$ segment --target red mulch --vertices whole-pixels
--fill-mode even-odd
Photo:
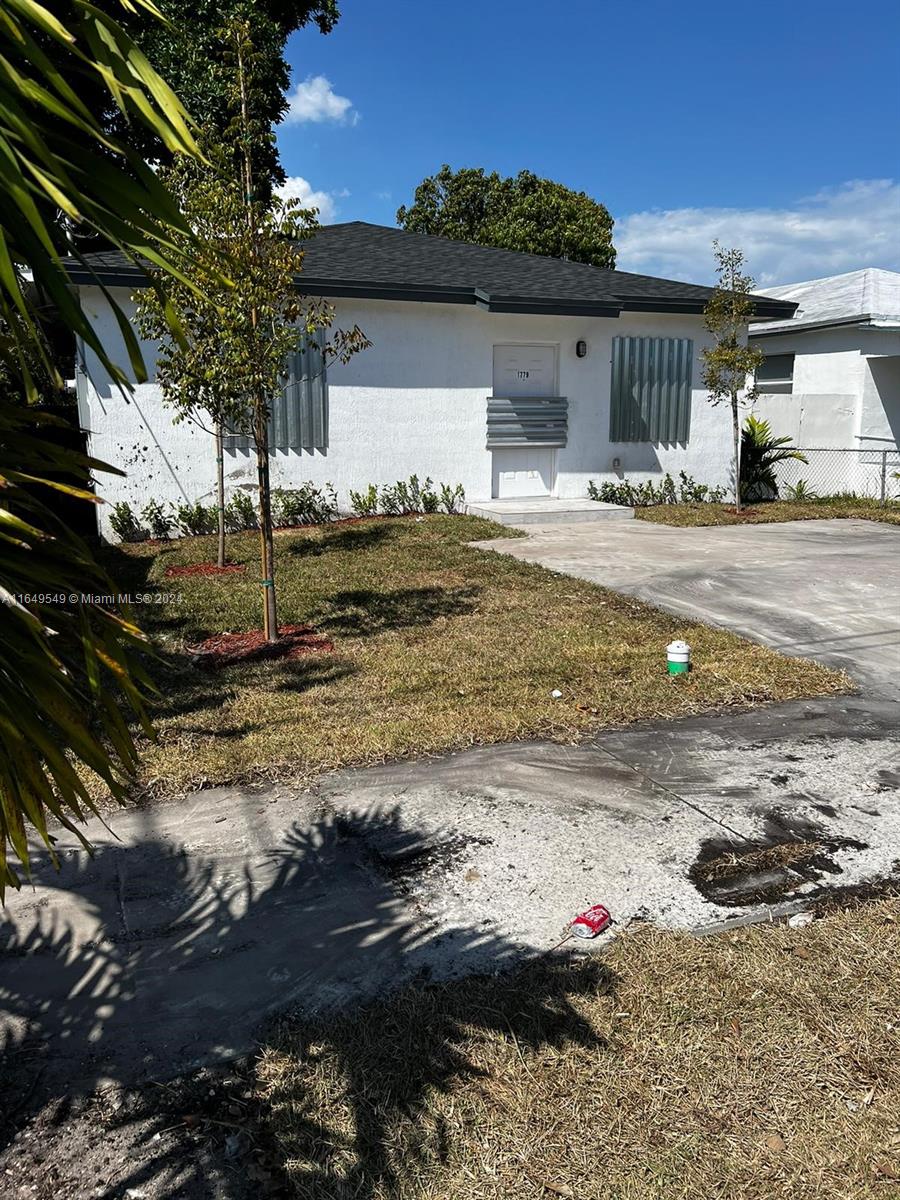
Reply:
[[[163,574],[167,577],[190,576],[210,576],[243,572],[246,568],[246,564],[227,564],[223,567],[210,563],[199,563],[186,565],[168,567]]]
[[[198,645],[186,647],[194,657],[196,665],[208,669],[215,669],[236,663],[272,659],[295,659],[311,653],[334,651],[334,644],[307,625],[281,625],[279,629],[280,636],[278,642],[267,642],[261,629],[238,633],[222,633],[211,636]]]

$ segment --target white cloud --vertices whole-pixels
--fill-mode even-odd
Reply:
[[[826,276],[869,266],[900,270],[900,184],[892,180],[853,180],[802,198],[789,208],[690,208],[636,212],[618,219],[614,232],[618,269],[704,283],[714,280],[713,239],[744,250],[749,271],[761,287]]]
[[[308,77],[296,85],[292,92],[288,93],[289,110],[284,119],[286,124],[311,122],[318,123],[329,121],[356,124],[359,119],[359,113],[352,108],[352,102],[349,98],[337,95],[328,79],[321,75]]]
[[[275,190],[284,199],[298,199],[304,208],[318,208],[318,219],[323,225],[333,222],[337,213],[336,198],[342,198],[350,195],[346,189],[333,193],[313,189],[310,183],[302,176],[287,177],[284,184]]]

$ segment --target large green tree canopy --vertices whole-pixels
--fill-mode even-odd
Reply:
[[[287,113],[290,70],[284,56],[285,40],[298,29],[313,23],[324,33],[330,32],[339,18],[338,0],[234,0],[157,0],[157,6],[167,20],[163,24],[139,7],[123,21],[151,63],[167,81],[197,123],[207,129],[224,130],[228,120],[229,65],[222,51],[222,31],[231,19],[242,16],[251,23],[255,54],[260,62],[259,77],[265,81],[255,101],[262,107],[257,115],[270,130]],[[117,109],[108,106],[109,125],[116,135],[137,148],[147,160],[167,159],[166,151],[147,127],[125,123]],[[258,162],[261,178],[277,185],[284,178],[273,137],[263,159]],[[99,6],[121,15],[121,0],[99,0]]]
[[[488,175],[483,168],[463,168],[455,172],[445,163],[437,173],[423,180],[416,189],[413,204],[399,208],[396,221],[402,228],[478,244],[562,258],[607,268],[615,267],[615,250],[612,243],[613,220],[605,206],[583,192],[578,192],[524,170],[514,177],[502,178],[496,171]]]

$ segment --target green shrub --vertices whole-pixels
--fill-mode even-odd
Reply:
[[[328,483],[322,488],[318,488],[310,481],[293,489],[275,488],[272,493],[272,513],[273,521],[276,526],[289,526],[323,524],[334,520],[338,515],[337,496],[332,486]]]
[[[405,484],[398,482],[395,486],[385,485],[381,488],[379,495],[379,508],[381,513],[388,516],[399,515],[407,510],[404,503],[407,497]]]
[[[626,480],[618,481],[602,481],[598,486],[592,480],[588,482],[588,495],[592,500],[628,507],[647,507],[666,504],[689,503],[721,502],[725,494],[723,489],[697,483],[682,470],[679,475],[680,482],[678,486],[668,472],[657,486],[651,479],[636,484]]]
[[[407,480],[401,480],[392,485],[383,485],[380,489],[371,483],[364,492],[350,490],[349,495],[352,511],[359,516],[373,516],[379,513],[386,516],[394,516],[418,514],[434,514],[442,509],[449,514],[458,513],[466,496],[462,485],[439,484],[439,491],[435,490],[433,481],[429,476],[422,480],[414,474]]]
[[[459,484],[452,488],[447,484],[442,483],[440,486],[440,504],[444,511],[449,515],[453,515],[459,513],[465,501],[465,492],[463,486]]]
[[[146,530],[142,528],[129,503],[123,501],[115,504],[110,515],[110,524],[113,531],[120,540],[126,542],[138,542],[146,539]]]
[[[214,532],[218,526],[218,510],[216,506],[206,506],[199,501],[194,503],[186,502],[175,507],[175,524],[183,536],[192,536],[208,534]]]
[[[350,489],[349,496],[352,510],[355,515],[362,517],[373,516],[377,514],[379,505],[378,490],[375,485],[370,484],[365,492],[357,492]]]
[[[438,496],[433,490],[433,482],[430,477],[421,482],[416,474],[412,474],[407,481],[398,481],[393,485],[386,485],[380,490],[379,505],[383,515],[408,515],[420,513],[434,512],[438,511]]]
[[[678,473],[680,481],[678,491],[680,503],[690,504],[703,503],[720,503],[724,500],[726,493],[724,488],[717,487],[713,488],[705,484],[699,484],[682,470]]]
[[[141,515],[148,528],[151,538],[163,540],[169,540],[173,524],[173,517],[162,504],[155,500],[151,500],[143,507]]]
[[[256,505],[253,498],[247,491],[237,490],[231,497],[225,507],[225,514],[226,526],[230,532],[238,532],[258,528],[258,517]]]

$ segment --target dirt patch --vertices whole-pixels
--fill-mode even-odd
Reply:
[[[884,878],[867,880],[858,883],[823,889],[815,899],[813,910],[820,916],[851,910],[862,905],[875,904],[881,901],[900,898],[900,860],[895,860],[890,875]]]
[[[34,1097],[27,1111],[0,1123],[0,1175],[5,1175],[3,1200],[89,1200],[131,1197],[135,1200],[208,1200],[212,1196],[238,1200],[286,1196],[276,1153],[262,1133],[259,1107],[248,1063],[236,1063],[226,1068],[207,1068],[184,1078],[133,1089],[112,1086],[86,1096]]]
[[[243,573],[246,569],[246,565],[237,563],[220,566],[210,563],[197,563],[168,567],[164,572],[165,577],[169,578],[187,576],[213,576],[237,573]]]
[[[767,816],[762,836],[755,840],[711,838],[703,842],[699,855],[687,874],[700,893],[713,903],[735,907],[786,899],[802,888],[804,896],[813,897],[825,888],[809,889],[809,883],[821,883],[824,876],[838,875],[842,870],[832,855],[839,850],[864,850],[867,844],[837,835],[807,819],[775,810]]]
[[[279,630],[279,641],[267,642],[262,629],[235,633],[230,632],[213,635],[197,645],[186,647],[196,665],[204,669],[213,670],[237,663],[273,659],[292,659],[315,653],[332,652],[335,644],[306,625],[282,625]]]
[[[363,850],[370,868],[399,894],[408,895],[419,885],[445,875],[458,866],[466,856],[470,847],[492,845],[492,839],[476,835],[453,834],[439,839],[427,839],[398,827],[386,830],[382,836],[368,837],[364,826],[352,817],[345,816],[336,818],[336,825],[341,836],[347,838],[358,838],[363,844]]]

